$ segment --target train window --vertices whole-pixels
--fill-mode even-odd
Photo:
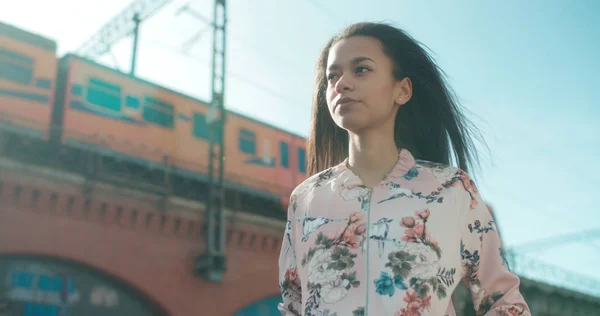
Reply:
[[[86,98],[89,103],[95,105],[100,106],[113,111],[121,111],[121,89],[120,87],[96,78],[90,78],[88,81],[87,98]]]
[[[209,140],[209,132],[208,125],[206,121],[205,115],[201,113],[196,112],[194,113],[193,124],[193,135],[198,138],[203,138],[201,139]]]
[[[50,79],[37,79],[36,82],[36,86],[37,88],[46,89],[51,89],[51,83]]]
[[[139,98],[131,96],[126,96],[126,107],[133,109],[137,109],[140,107],[140,103]]]
[[[280,154],[281,166],[287,168],[289,168],[289,147],[287,142],[283,141],[281,141],[280,144]]]
[[[255,155],[256,153],[256,136],[254,132],[247,129],[240,129],[239,138],[239,148],[242,152]]]
[[[145,97],[145,101],[142,116],[145,121],[164,127],[169,128],[174,128],[174,109],[172,105],[160,100],[150,97]]]
[[[206,118],[205,114],[196,112],[194,112],[193,119],[193,135],[198,138],[200,138],[206,140],[210,140],[209,137],[209,127],[207,121],[206,123]]]
[[[306,153],[304,148],[298,148],[298,170],[303,173],[306,173]]]
[[[21,84],[30,85],[33,77],[33,59],[29,57],[16,52],[3,49],[0,48],[0,64],[2,68],[0,72],[0,78],[9,80]]]

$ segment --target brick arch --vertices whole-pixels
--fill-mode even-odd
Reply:
[[[246,260],[240,260],[236,263],[232,262],[231,269],[227,269],[230,273],[224,281],[228,286],[228,291],[227,296],[236,297],[235,301],[231,307],[231,311],[238,311],[266,297],[271,297],[281,295],[278,291],[278,282],[276,270],[276,266],[264,261],[265,259],[253,258],[248,254],[245,255]],[[262,262],[261,267],[249,267],[245,268],[241,267],[239,270],[234,267],[240,264],[244,264],[244,262]],[[235,279],[235,271],[239,271],[244,274]],[[231,261],[235,260],[238,255],[232,254]]]
[[[277,308],[277,304],[281,301],[281,294],[276,294],[263,297],[260,299],[251,303],[248,305],[234,312],[233,316],[253,316],[257,315],[264,316],[278,316],[282,313],[280,313]],[[264,314],[266,310],[269,314]]]
[[[26,262],[41,265],[39,266],[49,265],[57,265],[70,271],[74,271],[83,272],[88,279],[93,278],[102,281],[104,286],[108,286],[119,291],[135,301],[143,304],[143,306],[152,311],[153,315],[160,316],[167,316],[168,314],[166,310],[156,299],[152,298],[150,294],[119,276],[116,275],[99,267],[94,266],[86,262],[62,256],[43,254],[39,254],[28,252],[2,252],[0,255],[0,264],[2,261],[15,262]]]
[[[142,197],[129,196],[125,199],[110,189],[96,188],[91,196],[82,193],[82,186],[62,182],[44,183],[43,178],[30,177],[26,175],[11,175],[3,170],[0,180],[0,240],[10,242],[0,242],[0,254],[35,254],[67,259],[82,263],[122,280],[137,289],[144,289],[147,297],[158,305],[164,307],[169,315],[187,315],[201,310],[207,315],[229,315],[256,300],[279,290],[276,270],[284,223],[269,223],[267,227],[250,215],[236,214],[235,221],[231,220],[227,234],[227,271],[221,283],[215,284],[206,281],[194,274],[194,258],[203,251],[204,245],[201,213],[193,206],[183,203],[171,205],[168,213],[155,210],[155,203]]]
[[[184,271],[192,271],[191,256],[199,251],[199,242],[195,239],[199,225],[188,226],[189,220],[181,219],[179,224],[169,216],[161,216],[154,212],[132,207],[124,207],[121,212],[113,203],[106,202],[101,198],[87,199],[73,190],[55,190],[34,185],[17,183],[5,180],[0,183],[0,240],[10,242],[0,242],[0,254],[29,254],[62,258],[85,264],[123,281],[138,289],[146,289],[145,295],[157,305],[166,308],[169,314],[173,314],[177,297],[163,289],[173,287],[174,279],[180,278]],[[186,233],[192,226],[191,236]],[[179,227],[177,231],[167,227]]]

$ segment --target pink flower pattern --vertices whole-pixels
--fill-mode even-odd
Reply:
[[[415,211],[415,216],[409,216],[403,217],[400,223],[400,226],[405,227],[404,236],[400,237],[402,241],[411,242],[418,242],[428,246],[432,248],[438,255],[438,257],[441,256],[441,250],[437,241],[432,237],[430,232],[426,228],[426,224],[429,217],[431,213],[429,209],[424,209],[422,210]]]
[[[429,308],[431,304],[431,295],[428,294],[423,298],[416,293],[413,289],[409,289],[406,293],[404,298],[404,302],[406,302],[406,307],[395,313],[395,316],[421,316],[423,312]]]

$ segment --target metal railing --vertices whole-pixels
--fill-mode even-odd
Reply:
[[[204,202],[206,188],[207,165],[170,156],[168,152],[145,144],[136,143],[111,136],[99,134],[88,134],[22,118],[10,117],[5,113],[0,113],[0,155],[26,162],[81,174],[92,183],[96,180],[115,182],[122,185],[165,195],[175,195]],[[284,187],[268,180],[253,178],[235,172],[225,171],[226,190],[232,193],[243,195],[241,208],[253,203],[255,211],[264,215],[279,218],[285,217],[284,207],[276,197],[281,196],[289,196],[294,187]],[[51,141],[48,135],[62,135],[60,142]],[[39,133],[24,133],[22,126],[27,126],[26,130],[39,131]],[[231,201],[226,199],[226,204]]]
[[[532,280],[567,289],[577,292],[593,296],[600,298],[600,281],[590,276],[571,271],[537,260],[531,258],[525,255],[516,253],[509,250],[506,255],[511,271],[518,275]]]

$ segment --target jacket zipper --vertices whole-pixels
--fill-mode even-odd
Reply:
[[[370,293],[369,289],[370,285],[370,269],[369,265],[370,259],[370,232],[371,222],[370,217],[371,211],[371,207],[373,192],[374,188],[369,188],[369,198],[367,210],[367,224],[366,235],[367,241],[366,239],[367,244],[366,265],[366,299],[365,312],[365,316],[368,316],[369,308],[369,303]]]

